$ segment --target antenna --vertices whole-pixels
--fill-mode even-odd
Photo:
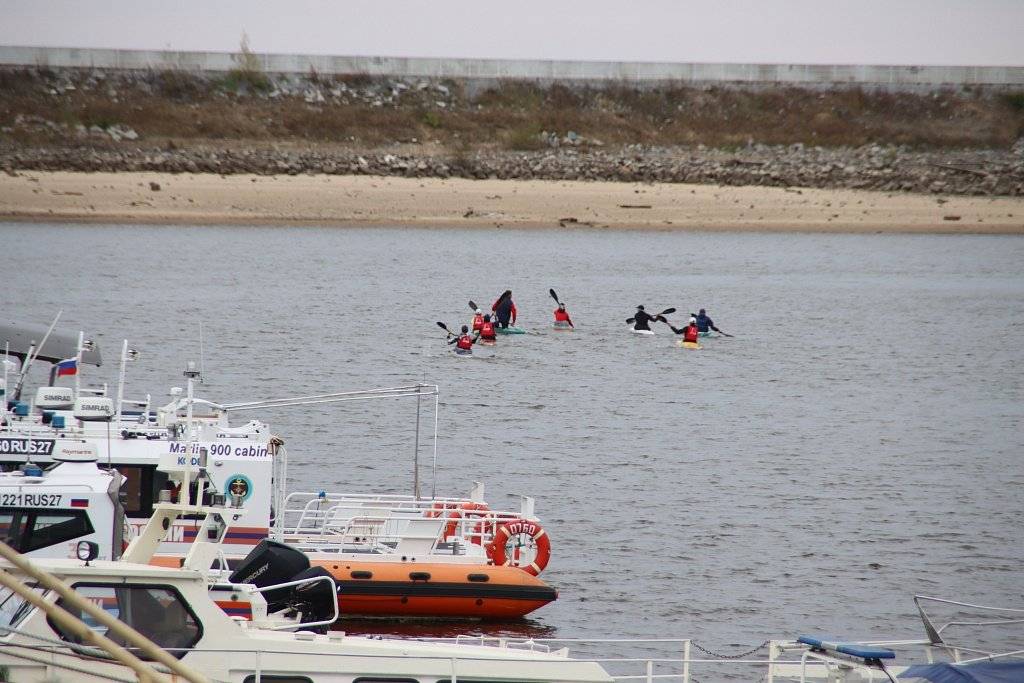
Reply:
[[[205,368],[204,365],[204,345],[203,324],[201,320],[199,323],[200,367],[200,373],[199,377],[200,385],[204,383]]]
[[[14,400],[19,400],[27,373],[32,363],[36,358],[45,344],[61,316],[64,309],[60,309],[48,329],[38,347],[32,346],[25,358],[14,393]]]

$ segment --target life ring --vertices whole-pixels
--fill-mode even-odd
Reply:
[[[521,519],[517,519],[502,524],[498,529],[491,543],[487,546],[488,556],[495,565],[502,566],[516,566],[530,574],[536,576],[546,567],[550,559],[551,551],[550,537],[539,523]],[[506,545],[511,538],[518,535],[527,535],[533,538],[536,548],[536,555],[533,561],[528,565],[522,565],[514,564],[513,559],[506,556]]]

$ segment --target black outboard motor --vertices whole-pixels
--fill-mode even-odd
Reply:
[[[291,608],[301,613],[301,623],[318,622],[330,619],[335,612],[338,598],[330,582],[323,580],[295,586],[293,597],[289,604]],[[320,566],[307,569],[295,576],[292,580],[302,580],[323,577],[333,578],[329,571]],[[326,632],[327,628],[324,626],[316,630]]]
[[[229,577],[231,583],[247,583],[262,587],[293,581],[298,574],[310,568],[310,562],[304,553],[284,544],[267,539],[264,539],[246,556]],[[275,612],[287,607],[294,590],[290,587],[263,592],[270,612]]]
[[[246,556],[229,577],[229,582],[253,584],[262,587],[323,576],[331,577],[331,573],[321,567],[311,567],[309,560],[304,553],[287,545],[265,538]],[[301,613],[301,622],[306,623],[326,620],[333,614],[337,603],[337,596],[327,581],[317,581],[311,583],[263,592],[270,613],[286,610],[295,613]],[[321,632],[326,632],[326,626],[313,628]]]

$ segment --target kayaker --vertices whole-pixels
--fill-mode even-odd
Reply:
[[[506,290],[492,305],[491,309],[494,314],[498,327],[503,328],[508,328],[510,324],[514,326],[517,318],[517,311],[512,298],[512,294],[511,290]]]
[[[475,314],[472,321],[472,331],[476,332],[480,331],[484,321],[484,315],[481,309],[477,308],[475,311]]]
[[[490,314],[485,314],[482,319],[481,327],[479,331],[479,336],[483,341],[490,342],[496,342],[496,333],[494,324],[491,320]]]
[[[567,323],[569,327],[575,328],[567,311],[564,303],[559,303],[557,308],[554,312],[554,320],[556,325],[563,326]]]
[[[456,351],[465,353],[466,352],[472,352],[472,347],[480,337],[480,334],[475,337],[471,336],[469,326],[463,324],[460,335],[451,339],[446,343],[456,345]]]
[[[707,335],[711,329],[721,334],[725,335],[725,333],[715,326],[711,318],[706,313],[705,309],[701,308],[696,316],[693,317],[696,323],[698,330],[701,334]]]
[[[696,318],[691,317],[686,328],[678,329],[669,324],[670,329],[676,334],[680,334],[683,335],[683,341],[686,342],[698,343],[699,331]]]
[[[639,305],[636,312],[633,317],[633,329],[649,331],[650,327],[649,322],[658,320],[658,317],[649,315],[645,310],[644,305]]]

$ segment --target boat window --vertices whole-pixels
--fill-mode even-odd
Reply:
[[[26,553],[70,541],[92,533],[94,529],[90,521],[86,510],[61,510],[30,508],[0,508],[0,538],[19,552]]]
[[[202,637],[202,628],[194,614],[175,589],[168,586],[128,584],[119,583],[114,585],[92,584],[77,584],[73,586],[78,595],[101,607],[111,615],[130,626],[162,648],[179,658],[185,654],[185,650],[195,645]],[[88,615],[65,603],[62,598],[57,604],[81,620],[93,630],[109,637],[119,644],[127,646],[117,635],[108,633],[107,628]],[[51,620],[50,625],[63,640],[81,644],[81,640],[74,634],[66,631]],[[135,653],[145,659],[144,653]]]
[[[33,605],[7,587],[2,587],[0,591],[0,626],[14,628],[27,616],[33,607]],[[34,583],[30,586],[38,595],[42,595],[47,591]],[[0,632],[0,636],[6,634]]]
[[[312,683],[311,679],[307,677],[297,676],[263,675],[258,678],[254,675],[249,675],[244,679],[243,683],[257,683],[257,679],[260,683]],[[357,679],[357,681],[364,680],[370,679]]]
[[[418,683],[417,679],[407,678],[362,677],[354,679],[353,683]]]
[[[28,537],[22,544],[22,552],[29,552],[72,540],[92,533],[93,529],[87,514],[84,510],[71,510],[67,511],[48,511],[35,513],[33,525],[29,528]]]

